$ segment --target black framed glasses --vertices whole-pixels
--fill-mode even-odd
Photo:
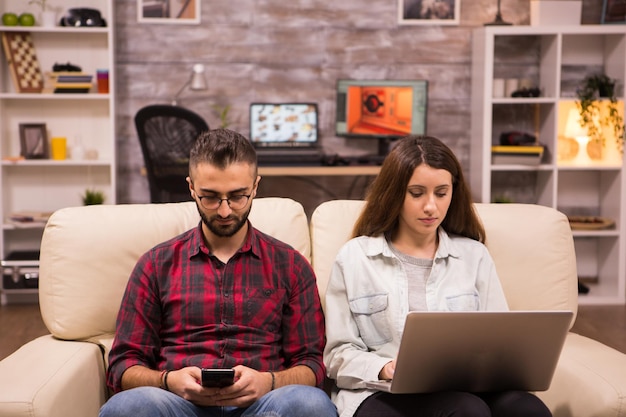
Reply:
[[[215,196],[201,196],[197,195],[201,205],[208,210],[214,210],[218,209],[221,205],[223,201],[226,201],[229,207],[234,210],[238,210],[244,208],[247,204],[252,194],[246,195],[234,195],[227,198],[222,198]]]

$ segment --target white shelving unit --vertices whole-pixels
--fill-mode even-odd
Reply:
[[[0,26],[0,32],[26,31],[31,33],[36,53],[42,72],[52,71],[53,64],[71,63],[82,68],[82,72],[93,75],[93,86],[88,93],[18,93],[13,83],[4,49],[0,55],[0,218],[3,226],[0,235],[0,255],[3,259],[17,251],[38,251],[44,224],[18,225],[10,221],[12,214],[26,211],[48,213],[64,207],[82,205],[81,196],[88,189],[100,190],[105,194],[105,204],[116,204],[115,97],[113,0],[81,0],[78,6],[74,0],[54,0],[48,3],[58,8],[57,26],[51,27]],[[67,160],[35,159],[15,160],[20,154],[20,139],[19,126],[23,123],[45,123],[49,142],[52,137],[67,137],[68,155]],[[107,27],[58,27],[59,18],[71,7],[86,7],[99,10],[106,23]],[[40,21],[36,7],[23,0],[1,0],[0,13],[11,12],[18,14],[29,10]],[[1,303],[36,298],[37,289],[8,289],[1,285]],[[109,93],[98,93],[96,85],[96,69],[109,69]],[[89,157],[81,157],[78,152],[70,153],[78,147],[82,148]]]
[[[568,215],[601,216],[615,221],[615,229],[573,231],[579,276],[590,289],[589,293],[578,296],[581,304],[626,304],[626,172],[623,159],[612,138],[606,138],[606,146],[602,148],[603,159],[584,163],[564,158],[564,132],[568,113],[575,105],[576,86],[587,74],[600,71],[617,80],[618,96],[622,114],[626,72],[626,28],[622,25],[584,25],[578,26],[494,26],[475,29],[473,36],[472,69],[472,98],[470,179],[475,201],[491,202],[503,197],[517,202],[541,204],[558,209]],[[491,145],[498,145],[501,133],[515,131],[533,134],[546,149],[540,165],[493,165],[491,157]],[[512,79],[528,79],[542,91],[538,98],[494,97],[493,82],[495,78]]]

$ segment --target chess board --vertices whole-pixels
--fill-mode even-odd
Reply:
[[[40,93],[44,85],[44,81],[30,32],[2,32],[2,43],[16,91],[22,93]]]

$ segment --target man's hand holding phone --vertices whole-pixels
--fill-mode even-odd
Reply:
[[[168,384],[171,391],[199,406],[224,406],[247,407],[271,390],[271,373],[257,371],[242,365],[238,365],[231,369],[203,369],[196,367],[187,367],[180,370],[170,372],[168,379]]]

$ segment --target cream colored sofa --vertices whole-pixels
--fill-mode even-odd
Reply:
[[[0,363],[0,417],[19,416],[54,417],[95,417],[107,397],[104,379],[106,353],[112,342],[116,314],[127,278],[137,258],[150,247],[196,225],[199,220],[194,203],[96,206],[62,209],[52,216],[45,230],[41,248],[40,277],[40,305],[44,321],[51,333],[28,343]],[[577,309],[577,285],[573,244],[567,218],[554,210],[539,206],[510,204],[504,205],[478,204],[477,209],[487,229],[488,243],[512,309]],[[557,417],[575,416],[580,417],[626,416],[626,356],[597,342],[575,334],[569,334],[551,388],[539,394]],[[309,225],[301,204],[288,199],[264,198],[254,200],[251,219],[256,227],[291,244],[311,260],[318,276],[318,284],[323,295],[335,253],[347,238],[363,203],[359,201],[333,201],[321,204],[313,214]]]

